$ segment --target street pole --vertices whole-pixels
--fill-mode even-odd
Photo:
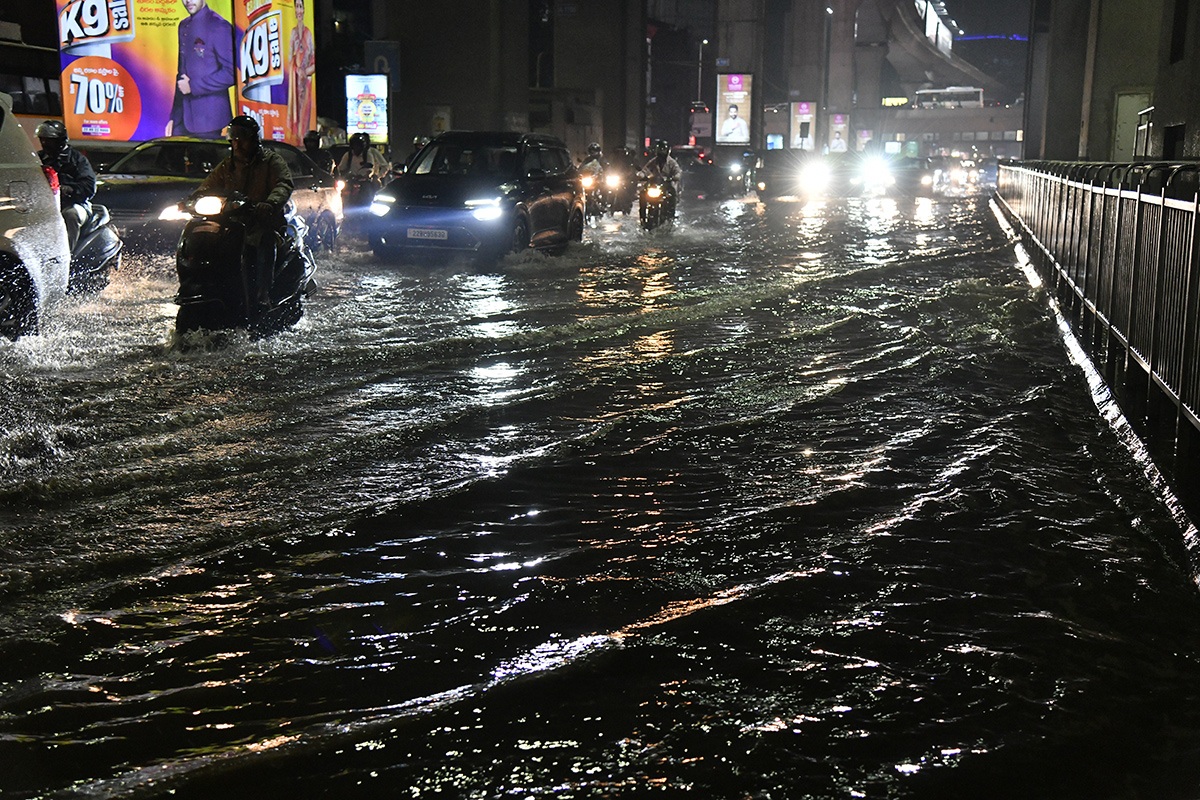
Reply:
[[[696,99],[698,102],[702,101],[702,76],[703,54],[703,47],[708,43],[708,39],[702,39],[699,45],[699,49],[697,71],[697,90]]]

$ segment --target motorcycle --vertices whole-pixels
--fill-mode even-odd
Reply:
[[[603,171],[592,173],[587,173],[582,176],[581,180],[585,195],[585,218],[590,227],[597,227],[600,218],[611,210],[613,181],[616,180],[619,186],[619,177],[613,174],[607,174]]]
[[[99,292],[107,285],[110,273],[120,268],[123,245],[106,206],[88,203],[84,205],[86,214],[79,231],[78,237],[71,254],[68,292]]]
[[[182,207],[193,216],[183,230],[177,251],[176,265],[180,286],[176,299],[179,309],[176,320],[176,336],[199,329],[216,330],[243,328],[258,336],[272,335],[294,325],[303,316],[303,298],[315,289],[316,262],[305,244],[307,227],[290,202],[285,212],[286,232],[276,238],[272,280],[266,303],[258,303],[256,248],[247,246],[246,238],[255,223],[254,206],[238,193],[209,193],[187,199]]]
[[[668,184],[660,179],[652,177],[644,180],[639,193],[639,213],[641,226],[645,230],[650,231],[674,219],[675,211],[675,198]]]
[[[359,214],[366,211],[370,206],[374,199],[377,189],[374,182],[368,177],[353,174],[339,180],[343,209],[345,214]]]

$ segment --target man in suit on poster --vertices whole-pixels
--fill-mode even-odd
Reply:
[[[233,112],[229,92],[235,81],[234,50],[234,36],[232,24],[208,7],[206,0],[181,0],[189,15],[178,26],[178,63],[175,94],[170,119],[165,130],[166,135],[189,135],[204,138],[221,138],[221,131]]]

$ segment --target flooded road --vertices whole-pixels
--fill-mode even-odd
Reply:
[[[98,298],[68,300],[48,317],[44,336],[0,344],[0,764],[0,797],[692,797],[713,798],[993,797],[1192,798],[1200,793],[1200,600],[1187,550],[1195,535],[1109,420],[1112,408],[1069,353],[1051,310],[1021,269],[1021,257],[982,198],[759,204],[752,199],[685,208],[676,230],[644,234],[618,216],[557,259],[529,253],[491,268],[380,263],[352,236],[321,261],[320,286],[297,329],[263,342],[236,335],[174,343],[171,262],[134,256]]]

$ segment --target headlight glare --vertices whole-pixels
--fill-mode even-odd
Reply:
[[[162,209],[158,217],[159,221],[188,221],[192,216],[182,209],[179,204],[172,204]]]
[[[213,195],[208,195],[200,197],[196,200],[193,206],[196,214],[203,216],[210,216],[220,214],[224,205],[224,198]]]

